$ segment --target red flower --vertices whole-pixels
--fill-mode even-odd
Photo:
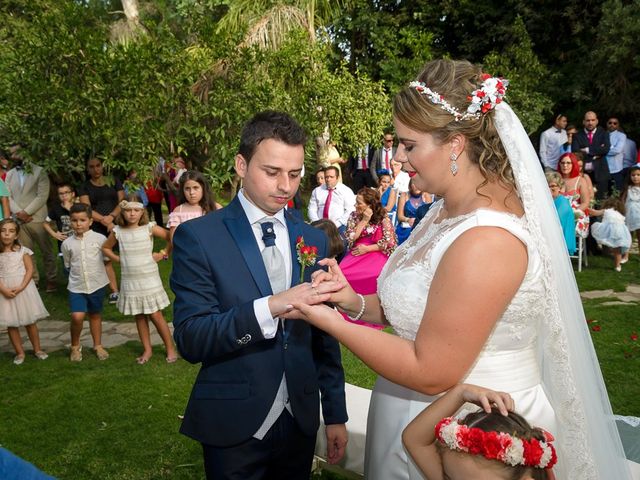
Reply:
[[[302,236],[297,237],[296,245],[297,257],[301,267],[300,278],[300,283],[304,282],[304,275],[305,267],[315,265],[318,250],[316,246],[309,246],[305,245],[304,240]]]
[[[475,96],[477,96],[479,98],[484,98],[486,94],[485,93],[485,92],[481,90],[477,90],[479,91],[476,91]]]
[[[636,333],[632,333],[630,337],[632,341],[637,341],[638,339],[638,334]]]
[[[466,441],[462,444],[468,446],[468,453],[475,455],[482,454],[483,448],[483,443],[485,435],[484,431],[478,428],[469,428],[468,435]]]
[[[524,452],[523,456],[525,461],[525,466],[534,466],[538,465],[543,454],[543,450],[540,446],[539,441],[534,438],[529,441],[523,442]]]
[[[485,73],[483,73],[481,76],[482,80],[484,81],[492,77],[490,76],[492,75]]]
[[[501,440],[497,432],[493,431],[485,433],[484,444],[484,454],[485,458],[490,459],[497,459],[499,454],[502,450]]]
[[[593,331],[596,332],[601,331],[601,326],[597,325],[594,325],[592,328]]]

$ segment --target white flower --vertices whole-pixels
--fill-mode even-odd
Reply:
[[[502,460],[505,463],[512,466],[522,465],[524,458],[524,448],[522,440],[516,437],[512,437],[512,443],[504,452]]]

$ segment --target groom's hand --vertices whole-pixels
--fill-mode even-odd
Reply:
[[[336,464],[343,458],[348,440],[348,436],[345,424],[333,424],[326,426],[327,451],[326,456],[329,464]]]
[[[273,295],[268,299],[268,303],[271,314],[274,318],[281,316],[292,310],[292,304],[301,302],[308,305],[313,305],[325,302],[329,300],[330,294],[325,292],[325,288],[319,288],[314,286],[310,283],[302,283],[280,293]]]

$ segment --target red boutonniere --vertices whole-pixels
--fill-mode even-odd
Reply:
[[[297,257],[301,267],[300,280],[301,284],[304,280],[304,272],[306,267],[314,265],[316,261],[317,255],[318,250],[316,246],[309,246],[305,245],[303,237],[299,236],[296,241],[296,247]]]

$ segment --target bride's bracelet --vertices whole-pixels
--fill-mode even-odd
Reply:
[[[351,317],[351,316],[347,314],[348,318],[353,321],[357,321],[360,320],[363,315],[364,314],[366,305],[364,296],[362,294],[356,293],[356,294],[359,298],[361,302],[361,307],[359,311],[355,317]]]

